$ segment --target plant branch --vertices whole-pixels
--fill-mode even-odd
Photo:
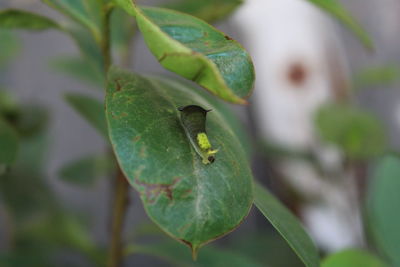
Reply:
[[[103,10],[102,27],[102,36],[100,44],[101,50],[103,57],[103,61],[105,74],[108,74],[107,73],[112,61],[111,54],[111,43],[110,26],[110,22],[111,16],[113,9],[113,5],[105,5]]]
[[[111,239],[108,261],[107,265],[110,267],[115,267],[119,266],[122,260],[123,254],[122,236],[123,224],[129,200],[128,197],[129,185],[124,175],[119,168],[118,173],[115,181],[114,198],[113,210],[112,214],[113,214],[112,228]]]

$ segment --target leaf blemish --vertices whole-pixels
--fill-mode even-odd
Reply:
[[[173,189],[177,183],[181,182],[181,177],[175,177],[172,183],[170,184],[154,184],[142,182],[137,179],[135,179],[135,183],[140,186],[144,186],[145,190],[140,192],[146,196],[146,201],[150,204],[152,204],[157,200],[161,193],[165,193],[165,195],[171,202],[173,199]]]
[[[136,143],[137,142],[142,138],[140,137],[142,136],[138,135],[136,136],[131,140],[134,140],[132,141]]]

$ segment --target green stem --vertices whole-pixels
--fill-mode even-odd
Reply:
[[[108,70],[111,65],[112,60],[111,55],[111,43],[110,26],[110,22],[111,16],[113,9],[113,5],[105,5],[103,10],[102,27],[102,36],[100,44],[101,50],[103,57],[105,74],[107,74]]]

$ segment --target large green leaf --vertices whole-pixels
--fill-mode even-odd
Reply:
[[[94,98],[80,94],[76,93],[68,93],[65,97],[66,101],[81,115],[96,129],[100,132],[99,133],[106,137],[108,136],[107,130],[107,126],[104,113],[104,104],[98,100]]]
[[[79,185],[88,186],[93,185],[98,178],[107,175],[116,170],[116,166],[115,161],[111,156],[107,155],[95,155],[91,156],[87,156],[73,161],[63,166],[59,172],[60,177],[65,181],[75,184]]]
[[[369,183],[368,202],[369,227],[372,232],[375,241],[379,249],[388,256],[394,266],[400,266],[400,233],[399,229],[400,223],[400,215],[399,211],[400,199],[400,158],[391,154],[390,156],[385,156],[377,165],[372,178]]]
[[[373,255],[365,251],[354,249],[348,249],[328,256],[327,258],[322,261],[321,267],[383,267],[388,266]]]
[[[56,29],[60,27],[57,23],[46,17],[29,12],[24,11],[20,10],[10,9],[5,10],[0,10],[0,28],[13,29],[37,30],[37,31],[50,29],[54,28]]]
[[[100,40],[101,25],[101,21],[102,1],[96,0],[75,1],[67,0],[41,0],[46,4],[64,14],[72,19],[77,22],[85,26],[89,29],[96,39],[96,40]]]
[[[382,154],[386,147],[386,136],[382,124],[372,115],[366,112],[347,105],[335,104],[329,104],[321,107],[317,113],[315,120],[317,131],[324,140],[339,146],[346,154],[351,159],[367,159]]]
[[[342,5],[338,0],[307,0],[317,6],[323,10],[330,14],[341,22],[350,29],[366,48],[373,49],[374,45],[372,41],[369,36],[362,27],[353,17]]]
[[[252,90],[255,78],[253,65],[249,55],[240,44],[230,38],[203,21],[192,16],[171,10],[159,8],[137,7],[129,0],[117,0],[115,1],[129,13],[136,16],[138,26],[149,48],[158,60],[165,68],[197,83],[223,99],[230,102],[243,104],[247,102],[244,98],[249,96]]]
[[[156,81],[113,68],[110,73],[106,99],[106,111],[111,141],[121,168],[132,186],[140,192],[145,209],[152,220],[171,236],[190,246],[194,255],[202,245],[228,233],[238,226],[248,213],[253,199],[252,186],[252,177],[246,156],[240,142],[220,112],[220,108],[209,103],[197,93],[183,87],[175,87],[166,80]],[[208,114],[207,126],[209,138],[214,147],[219,149],[214,163],[205,166],[192,147],[180,123],[178,107],[193,104],[214,110]]]
[[[283,205],[269,192],[259,184],[256,184],[255,189],[255,198],[254,203],[256,206],[282,236],[307,267],[319,267],[319,260],[318,251],[311,239],[306,232],[296,217]]]
[[[17,133],[2,117],[0,113],[0,165],[3,164],[12,164],[15,159],[17,154],[18,146],[18,138]]]
[[[204,0],[200,1],[196,0],[176,0],[171,3],[166,4],[165,7],[172,9],[195,16],[205,21],[209,22],[213,22],[221,19],[225,17],[236,9],[239,5],[243,3],[243,0]]]

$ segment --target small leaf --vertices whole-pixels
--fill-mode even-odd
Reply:
[[[20,10],[12,9],[8,9],[0,11],[0,28],[11,29],[18,29],[33,30],[38,31],[50,29],[58,29],[60,28],[58,24],[52,20],[46,17],[32,13]]]
[[[353,17],[342,5],[339,1],[335,0],[307,0],[310,2],[330,14],[341,22],[350,29],[365,47],[369,49],[374,49],[374,45],[372,41],[369,36],[362,27]]]
[[[328,256],[327,258],[322,261],[321,267],[383,267],[388,266],[373,255],[367,252],[362,250],[352,249],[348,249]]]
[[[96,40],[100,40],[101,16],[102,1],[94,0],[77,1],[63,0],[41,0],[46,4],[64,14],[82,25],[86,26],[92,33],[96,39]]]
[[[386,148],[386,138],[385,133],[381,124],[376,118],[368,113],[349,106],[337,104],[327,104],[329,105],[322,106],[316,115],[315,121],[318,132],[323,139],[324,140],[339,146],[346,154],[351,159],[366,159],[377,156],[383,153]]]
[[[99,88],[104,85],[104,78],[102,72],[100,72],[98,68],[88,60],[83,59],[82,57],[67,56],[65,57],[61,57],[54,60],[50,63],[52,68],[64,73],[74,78],[91,83],[92,84]]]
[[[223,99],[235,103],[246,104],[245,98],[251,94],[255,78],[253,65],[249,55],[240,44],[203,21],[194,17],[168,9],[144,7],[138,8],[128,0],[119,0],[118,2],[127,12],[136,16],[138,26],[143,35],[147,45],[157,59],[165,68],[197,83]]]
[[[399,232],[400,218],[399,208],[400,200],[400,158],[394,155],[389,155],[382,158],[378,163],[370,180],[368,191],[368,210],[369,228],[373,234],[373,238],[380,251],[388,257],[391,261],[393,266],[400,266],[400,230]]]
[[[319,267],[319,260],[318,251],[313,242],[304,229],[296,217],[269,192],[259,184],[255,184],[255,197],[254,204],[270,222],[273,226],[282,236],[307,267]]]
[[[18,136],[16,131],[2,118],[0,113],[0,164],[9,164],[13,163],[16,158],[17,154],[18,146]]]
[[[107,175],[116,170],[116,164],[114,160],[111,156],[101,155],[97,155],[93,156],[90,156],[78,159],[69,163],[61,168],[59,172],[60,177],[65,181],[73,184],[86,186],[90,186],[94,184],[97,179],[103,176]]]
[[[96,129],[105,137],[108,138],[108,133],[107,126],[104,113],[104,105],[98,100],[81,94],[73,93],[68,93],[65,97],[66,101],[83,117]]]
[[[189,246],[195,256],[201,246],[230,232],[238,226],[248,213],[252,202],[252,177],[246,155],[231,127],[226,123],[218,105],[212,105],[197,93],[187,88],[169,85],[167,79],[157,82],[134,74],[130,74],[113,68],[110,72],[106,100],[106,109],[111,141],[120,166],[131,185],[141,194],[142,201],[149,217],[165,232]],[[178,107],[190,104],[199,105],[213,110],[207,119],[206,126],[210,140],[219,151],[218,156],[214,163],[205,166],[192,147],[180,122]]]
[[[237,7],[243,3],[243,0],[204,0],[200,1],[196,0],[175,0],[174,2],[166,4],[165,7],[172,9],[195,16],[205,21],[210,22],[214,22],[218,20],[222,19],[234,11]]]

